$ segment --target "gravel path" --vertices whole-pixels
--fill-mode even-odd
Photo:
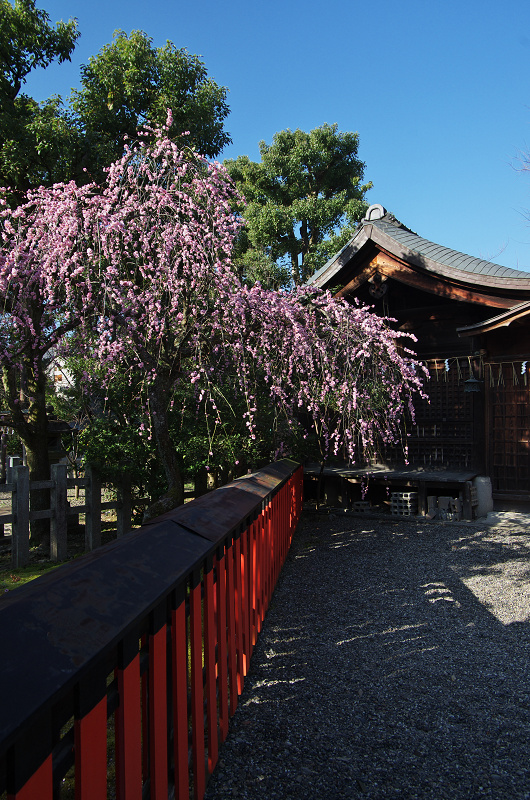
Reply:
[[[392,518],[372,519],[339,514],[326,516],[306,511],[303,515],[254,654],[242,697],[206,795],[209,800],[299,798],[306,800],[417,798],[424,800],[469,800],[476,798],[530,800],[530,517],[498,513],[476,523],[441,523]]]

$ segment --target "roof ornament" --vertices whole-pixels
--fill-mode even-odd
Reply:
[[[376,299],[379,299],[384,296],[387,290],[386,276],[382,276],[377,269],[368,282],[368,288],[370,295]]]
[[[387,212],[385,208],[380,204],[371,204],[367,210],[363,221],[371,221],[380,219],[384,217]]]

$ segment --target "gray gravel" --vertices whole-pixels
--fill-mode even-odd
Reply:
[[[469,800],[473,798],[530,799],[530,518],[515,514],[497,514],[475,523],[440,523],[398,518],[376,519],[305,511],[274,595],[235,716],[217,768],[207,787],[207,800],[240,799],[328,798],[420,798],[427,800]]]

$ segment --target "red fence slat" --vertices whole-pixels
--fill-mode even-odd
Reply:
[[[106,800],[107,796],[107,700],[106,695],[82,718],[75,720],[75,772],[76,776],[75,791],[75,800]]]
[[[238,703],[237,680],[237,662],[236,639],[236,612],[234,566],[234,542],[232,541],[227,549],[226,556],[226,569],[227,591],[226,595],[227,609],[228,658],[228,671],[230,691],[229,692],[230,702],[229,706],[230,712],[230,716],[234,714]]]
[[[142,800],[142,741],[140,661],[140,656],[137,651],[135,656],[130,661],[126,659],[124,664],[119,666],[116,671],[116,676],[120,701],[115,714],[116,766],[116,800]]]
[[[217,589],[217,609],[218,671],[219,709],[219,720],[221,739],[225,740],[228,733],[229,716],[228,711],[228,680],[227,657],[228,650],[227,643],[227,614],[226,567],[226,559],[224,547],[218,553],[215,560],[215,567],[217,575],[216,585]]]
[[[20,789],[12,793],[8,793],[7,800],[34,800],[38,797],[41,800],[53,800],[53,784],[52,761],[51,754],[38,769]]]
[[[172,647],[172,688],[173,710],[174,752],[175,776],[175,792],[177,800],[189,800],[188,741],[187,681],[187,643],[186,620],[186,606],[183,586],[179,591],[175,593],[175,607],[172,613],[172,629],[171,633]]]
[[[217,713],[215,652],[217,640],[217,634],[215,622],[215,592],[213,562],[213,558],[208,561],[204,579],[204,650],[206,685],[207,724],[208,760],[208,772],[212,772],[217,762],[218,754],[218,736]]]
[[[149,771],[151,782],[151,800],[167,800],[168,794],[167,693],[167,633],[165,621],[164,607],[159,610],[158,619],[153,619],[152,623],[153,627],[149,639]]]
[[[203,711],[204,703],[204,693],[202,673],[203,644],[202,637],[202,589],[199,572],[195,571],[193,575],[189,598],[190,602],[190,642],[191,664],[191,691],[192,713],[192,756],[194,787],[194,797],[198,800],[203,797],[205,786],[205,772],[204,715]]]

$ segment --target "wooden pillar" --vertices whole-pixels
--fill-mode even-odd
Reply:
[[[131,520],[132,516],[131,507],[131,480],[129,475],[123,475],[118,486],[117,527],[117,537],[120,538],[131,530]]]
[[[67,557],[67,515],[68,511],[67,496],[67,465],[55,464],[51,466],[51,478],[54,484],[50,493],[52,516],[50,522],[50,557],[52,561],[65,561]]]
[[[29,467],[19,466],[13,469],[13,474],[14,490],[12,496],[12,513],[13,517],[12,526],[12,550],[11,563],[14,568],[26,566],[29,562]]]
[[[86,476],[89,482],[85,489],[85,502],[86,506],[85,523],[85,550],[91,551],[101,545],[101,483],[96,471],[89,466],[86,471]]]
[[[485,472],[486,466],[486,440],[488,436],[488,432],[486,428],[486,399],[485,395],[487,388],[484,380],[480,392],[473,393],[472,398],[473,430],[473,463],[471,467],[480,473]]]

